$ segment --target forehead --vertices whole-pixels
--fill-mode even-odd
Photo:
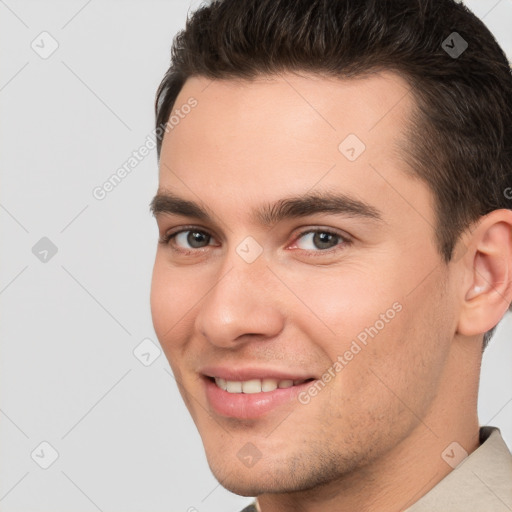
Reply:
[[[397,74],[386,72],[349,79],[329,78],[312,74],[284,74],[277,76],[261,76],[254,80],[211,80],[204,77],[191,77],[185,83],[172,109],[176,117],[163,141],[160,166],[160,186],[196,200],[197,196],[206,203],[215,201],[219,194],[239,209],[260,198],[270,201],[292,194],[300,194],[312,190],[339,190],[380,203],[394,195],[403,196],[401,201],[388,202],[387,207],[399,215],[403,215],[407,199],[429,217],[431,206],[429,192],[423,184],[410,178],[399,149],[414,103],[409,84]],[[183,108],[193,98],[197,103],[193,109]]]
[[[377,140],[383,137],[397,135],[396,130],[389,131],[390,127],[399,129],[407,118],[414,104],[410,84],[395,73],[389,72],[373,73],[349,79],[334,78],[316,74],[299,74],[286,73],[279,75],[259,76],[251,80],[235,79],[212,80],[201,76],[190,77],[181,89],[174,106],[174,112],[179,111],[192,96],[197,99],[198,107],[193,110],[194,115],[185,123],[181,114],[179,121],[175,115],[173,121],[178,121],[181,126],[172,126],[172,133],[194,130],[199,123],[213,137],[220,128],[223,136],[235,136],[240,128],[246,129],[249,121],[254,142],[274,140],[273,133],[285,127],[290,135],[304,135],[305,140],[332,138],[336,140],[348,131],[358,134],[367,139]],[[198,122],[194,124],[194,118],[199,118]]]

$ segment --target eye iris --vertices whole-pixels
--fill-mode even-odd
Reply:
[[[209,243],[210,239],[209,235],[201,232],[195,231],[190,231],[187,236],[187,242],[191,247],[196,248],[203,247]]]
[[[320,249],[327,249],[333,247],[337,244],[338,238],[336,235],[330,233],[322,232],[316,232],[313,237],[313,242],[316,247]]]

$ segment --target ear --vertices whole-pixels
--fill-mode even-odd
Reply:
[[[457,328],[457,332],[463,335],[472,336],[484,333],[496,326],[504,315],[512,301],[512,210],[502,209],[496,210],[481,218],[474,227],[466,241],[467,251],[460,263],[464,266],[463,273],[462,306]]]

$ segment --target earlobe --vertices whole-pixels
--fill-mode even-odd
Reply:
[[[467,253],[465,258],[465,286],[467,286],[464,296],[457,332],[467,336],[473,336],[484,333],[493,328],[501,319],[512,301],[512,210],[495,210],[481,219],[477,228],[472,232],[470,244],[471,249]]]

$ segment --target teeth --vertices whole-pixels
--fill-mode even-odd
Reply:
[[[227,386],[226,391],[230,393],[241,393],[242,391],[242,385],[243,383],[239,381],[227,381]]]
[[[262,380],[261,389],[263,392],[267,392],[272,391],[278,388],[278,380],[269,378],[268,379],[264,379]]]
[[[216,377],[215,381],[218,387],[224,390],[228,389],[227,388],[227,382],[225,379],[217,378]]]
[[[261,380],[257,379],[242,382],[242,387],[241,391],[244,393],[250,394],[254,393],[258,393],[262,391],[262,384]]]
[[[276,389],[280,389],[289,388],[295,385],[302,384],[304,380],[279,380],[270,378],[260,379],[254,379],[246,381],[230,381],[220,378],[215,378],[215,382],[218,387],[230,393],[242,393],[249,394],[274,391]]]

